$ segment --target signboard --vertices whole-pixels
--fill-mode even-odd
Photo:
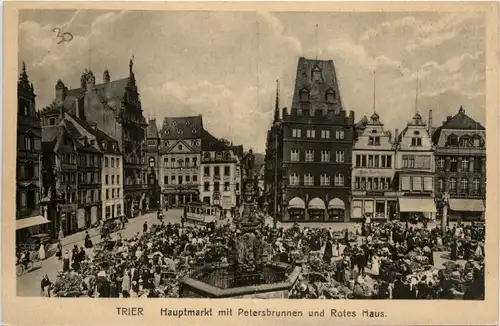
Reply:
[[[355,168],[354,171],[354,177],[358,176],[361,177],[385,177],[390,178],[394,175],[394,171],[391,169],[373,169],[359,168]]]

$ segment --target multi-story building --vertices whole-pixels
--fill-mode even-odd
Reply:
[[[354,139],[354,112],[347,113],[343,108],[333,61],[312,60],[299,58],[293,100],[290,114],[284,109],[282,120],[282,146],[282,163],[283,175],[286,180],[286,184],[281,193],[284,221],[345,221],[349,219],[351,189],[352,147]]]
[[[78,151],[80,145],[70,132],[67,122],[64,119],[64,108],[56,101],[47,107],[41,110],[42,125],[43,157],[42,161],[43,189],[43,203],[47,210],[49,218],[51,221],[51,235],[54,237],[59,236],[59,237],[71,234],[78,230],[77,213],[79,196],[78,187]]]
[[[199,176],[201,156],[201,137],[203,130],[202,116],[180,117],[173,117],[165,118],[160,133],[160,140],[159,153],[160,157],[159,178],[162,191],[161,203],[162,207],[168,206],[171,207],[179,206],[190,202],[199,200],[199,187],[200,183]]]
[[[395,172],[394,155],[395,157],[394,143],[390,132],[384,129],[384,124],[381,122],[378,114],[374,113],[363,125],[353,149],[352,191],[351,212],[351,217],[355,219],[366,217],[388,220],[396,215],[397,209],[397,193],[393,188],[393,180]]]
[[[203,202],[222,207],[223,214],[227,214],[230,210],[238,205],[239,197],[241,193],[241,183],[242,177],[241,164],[241,160],[231,144],[226,141],[216,138],[207,131],[203,129],[202,138],[202,150],[200,176],[201,183],[200,186],[200,197]]]
[[[456,116],[448,116],[446,120],[433,134],[433,142],[436,147],[435,156],[435,168],[437,180],[435,186],[436,197],[439,203],[444,193],[448,193],[449,215],[452,219],[460,218],[464,219],[471,218],[479,218],[484,215],[486,194],[486,149],[485,145],[486,133],[485,129],[482,125],[466,115],[465,111],[461,106]]]
[[[434,159],[434,149],[427,125],[420,114],[417,112],[398,137],[397,135],[398,143],[396,149],[396,175],[395,179],[398,192],[399,216],[401,220],[407,220],[410,216],[422,213],[429,219],[435,219],[436,207],[434,199],[434,174],[435,170]]]
[[[16,202],[16,234],[19,241],[31,233],[36,233],[43,230],[48,221],[47,216],[42,216],[40,209],[40,196],[41,192],[40,175],[40,163],[42,150],[41,145],[41,122],[35,107],[35,97],[33,84],[29,80],[24,61],[22,64],[22,71],[18,80],[18,87],[17,91],[18,97],[17,132]]]
[[[144,117],[133,68],[133,63],[130,59],[129,68],[129,76],[125,78],[111,81],[109,70],[104,71],[102,84],[96,84],[96,78],[91,70],[85,70],[80,79],[80,88],[68,89],[61,80],[56,84],[56,99],[61,102],[66,110],[80,119],[89,122],[95,122],[100,130],[119,142],[120,150],[123,155],[123,170],[124,214],[130,217],[136,216],[145,209],[149,200],[149,194],[146,181],[144,177],[147,172],[145,138],[147,123]]]
[[[160,154],[159,150],[160,142],[160,134],[157,127],[156,119],[149,119],[147,131],[146,136],[146,149],[147,147],[146,157],[148,164],[148,173],[147,178],[150,195],[151,201],[150,199],[149,208],[152,209],[156,209],[160,208],[161,199],[160,198],[161,194],[160,179]]]
[[[98,142],[103,153],[102,172],[102,186],[101,190],[102,210],[102,215],[106,219],[124,216],[123,207],[124,198],[123,195],[123,184],[122,180],[123,168],[123,161],[121,153],[119,149],[119,142],[112,138],[101,132],[98,138]]]

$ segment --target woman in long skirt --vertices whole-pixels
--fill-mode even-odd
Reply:
[[[64,255],[63,262],[63,272],[68,272],[70,268],[70,261],[69,254],[68,250],[66,250]]]

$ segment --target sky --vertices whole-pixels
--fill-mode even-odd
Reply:
[[[276,93],[276,79],[280,81],[280,107],[290,107],[298,59],[302,56],[334,61],[344,109],[354,111],[356,120],[371,115],[375,109],[387,129],[404,128],[417,109],[426,120],[429,110],[433,110],[433,124],[438,127],[448,115],[456,114],[461,105],[470,117],[485,125],[485,25],[483,13],[475,12],[407,12],[355,13],[266,12],[166,11],[22,10],[19,16],[19,68],[23,60],[37,95],[37,108],[42,108],[54,100],[56,83],[59,78],[68,86],[77,89],[83,69],[90,67],[96,76],[96,83],[102,82],[102,73],[107,67],[112,80],[127,77],[129,59],[134,55],[134,69],[145,118],[154,117],[160,122],[167,116],[203,115],[205,128],[217,137],[224,137],[262,154],[265,150],[266,134],[272,120]],[[57,44],[56,27],[75,36],[71,41]]]

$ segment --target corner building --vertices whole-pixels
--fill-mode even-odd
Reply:
[[[449,196],[448,203],[449,207],[448,214],[450,219],[479,219],[484,217],[486,194],[486,149],[485,145],[486,131],[482,125],[466,115],[465,111],[461,106],[456,116],[448,116],[445,122],[433,133],[433,142],[436,147],[435,158],[436,164],[435,168],[437,178],[435,188],[436,198],[441,199],[446,192]],[[438,206],[438,211],[442,211],[442,206]]]
[[[324,221],[348,221],[350,212],[352,149],[354,138],[354,112],[347,113],[343,108],[333,61],[312,60],[301,57],[298,64],[292,106],[290,112],[283,110],[282,124],[283,140],[282,168],[285,182],[282,192],[283,215],[282,221],[309,221],[313,222]]]

